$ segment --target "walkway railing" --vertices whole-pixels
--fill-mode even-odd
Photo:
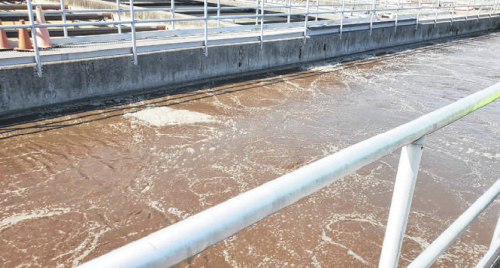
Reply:
[[[402,149],[379,267],[396,267],[399,259],[423,147],[424,137],[448,125],[474,111],[490,103],[500,97],[500,82],[494,85],[405,124],[344,149],[338,152],[244,193],[182,221],[172,225],[82,265],[81,267],[168,267],[176,264],[231,236],[249,226],[346,176],[367,165],[401,148]],[[435,260],[460,234],[500,193],[500,179],[432,244],[415,260],[411,267],[425,267],[431,265]],[[496,228],[495,237],[500,234],[500,229]],[[496,239],[492,244],[499,243]]]
[[[263,47],[266,29],[274,28],[303,27],[302,34],[305,43],[310,33],[309,27],[316,25],[337,25],[338,29],[331,30],[342,36],[342,32],[347,30],[344,24],[367,22],[371,34],[373,27],[393,27],[397,29],[405,19],[408,25],[408,18],[417,28],[420,23],[436,23],[442,21],[453,23],[458,20],[464,20],[497,17],[498,0],[486,0],[478,4],[474,4],[469,0],[467,4],[442,0],[420,0],[416,3],[404,3],[400,0],[396,0],[391,3],[374,0],[370,2],[359,2],[355,0],[332,0],[332,4],[324,4],[317,0],[305,0],[303,4],[297,5],[288,0],[286,4],[272,3],[265,0],[256,0],[255,5],[241,6],[221,6],[220,0],[217,1],[217,6],[208,6],[208,0],[204,0],[203,8],[199,7],[179,8],[175,6],[175,0],[171,0],[170,7],[158,8],[134,8],[134,0],[128,0],[128,9],[124,9],[119,0],[116,0],[116,9],[72,10],[66,9],[64,0],[60,0],[61,10],[52,10],[44,11],[45,14],[61,14],[61,23],[51,23],[39,24],[34,20],[32,0],[27,0],[27,11],[1,11],[0,15],[17,14],[27,14],[30,20],[30,24],[22,25],[0,25],[0,29],[11,29],[30,28],[33,37],[35,60],[37,67],[38,75],[42,76],[42,60],[38,46],[36,42],[37,28],[56,27],[63,27],[65,39],[53,43],[60,44],[98,40],[120,40],[126,39],[131,41],[131,52],[121,50],[120,54],[132,52],[134,64],[137,64],[137,39],[141,36],[136,33],[136,25],[143,23],[161,23],[170,24],[172,29],[165,31],[141,35],[146,37],[165,36],[165,32],[175,31],[175,35],[199,33],[202,29],[204,51],[207,56],[210,43],[209,36],[213,27],[209,27],[209,21],[216,21],[218,32],[229,32],[247,29],[260,30],[260,35],[258,39]],[[117,27],[118,34],[107,35],[105,39],[101,37],[91,38],[68,38],[68,27],[83,26],[105,26],[112,25]],[[80,22],[67,23],[66,14],[81,13],[92,13],[94,12],[114,12],[116,20],[112,21]],[[135,13],[162,11],[170,12],[170,18],[152,19],[136,19]],[[229,27],[225,26],[221,28],[221,21],[255,19],[255,27],[239,26]],[[197,22],[203,22],[203,28],[177,31],[176,22]],[[175,14],[194,11],[203,12],[203,16],[195,17],[176,18]],[[233,15],[221,14],[225,11],[246,10],[256,10],[253,14]],[[266,23],[266,19],[286,17],[286,23]],[[122,25],[131,25],[131,34],[123,33]],[[298,17],[303,21],[291,22],[291,16]],[[87,53],[86,57],[96,57],[103,54]],[[380,20],[377,14],[381,15],[385,14],[388,19]],[[454,15],[458,12],[466,13],[459,16]],[[214,17],[210,12],[216,12]],[[351,17],[358,17],[354,21]],[[390,24],[380,22],[389,22]]]

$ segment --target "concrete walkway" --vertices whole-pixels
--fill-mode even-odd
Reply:
[[[52,38],[53,48],[40,50],[41,63],[119,55],[132,54],[131,33],[120,34],[114,34],[98,36],[56,38]],[[141,53],[185,48],[204,47],[204,29],[193,29],[191,30],[163,31],[145,32],[137,33],[137,52]],[[260,42],[260,25],[217,29],[209,28],[208,46],[224,45],[237,43]],[[275,25],[264,25],[268,28],[263,31],[264,41],[293,38],[304,36],[304,22],[283,25],[279,28]],[[0,51],[0,67],[7,66],[36,63],[34,52],[11,51]],[[310,21],[308,25],[308,35],[339,33],[338,21]],[[367,19],[356,19],[351,21],[346,20],[343,31],[364,30],[370,27]],[[394,21],[374,22],[373,28],[394,27]],[[408,25],[415,24],[415,19],[399,20],[398,25]]]

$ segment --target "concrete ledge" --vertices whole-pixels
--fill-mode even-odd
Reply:
[[[132,93],[143,93],[158,88],[174,88],[229,76],[241,76],[256,72],[298,64],[402,45],[470,34],[500,28],[500,17],[495,17],[476,20],[460,21],[452,23],[422,24],[417,28],[413,25],[398,26],[397,31],[393,28],[375,28],[370,36],[369,30],[345,32],[340,40],[338,33],[310,36],[305,44],[302,37],[278,40],[266,41],[261,51],[259,42],[225,45],[210,47],[208,57],[204,56],[202,47],[167,51],[139,53],[138,65],[133,65],[130,55],[52,63],[43,65],[44,75],[39,78],[35,73],[33,66],[15,66],[0,69],[0,115],[3,119],[17,116],[19,111],[24,114],[33,108],[92,98],[100,98],[110,95],[123,95]]]

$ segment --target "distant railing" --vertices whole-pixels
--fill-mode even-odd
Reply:
[[[397,150],[402,148],[385,237],[383,244],[379,267],[397,267],[411,204],[423,148],[424,137],[448,125],[474,111],[500,98],[500,82],[494,85],[405,124],[344,149],[338,152],[244,193],[182,221],[172,225],[84,264],[80,268],[99,267],[170,267],[231,236],[249,226],[371,163]],[[500,179],[482,196],[418,257],[410,267],[429,267],[438,257],[500,193]],[[497,225],[492,245],[499,244],[500,229]]]
[[[380,27],[394,27],[396,30],[402,20],[412,19],[416,27],[426,18],[427,22],[449,21],[451,23],[459,19],[466,20],[497,16],[498,0],[492,0],[478,4],[471,4],[471,0],[466,4],[459,4],[454,0],[452,5],[447,1],[439,0],[428,3],[421,0],[417,3],[404,3],[400,0],[395,3],[382,3],[375,0],[366,3],[350,2],[342,0],[338,3],[322,4],[317,0],[312,4],[312,0],[306,0],[304,4],[298,5],[292,4],[290,0],[285,4],[270,3],[265,0],[256,0],[255,5],[243,6],[222,6],[219,0],[216,7],[209,7],[206,0],[203,7],[175,8],[175,0],[171,0],[171,6],[162,8],[146,8],[134,9],[134,0],[128,0],[129,9],[123,9],[120,0],[116,0],[116,9],[104,9],[72,10],[66,9],[64,0],[60,0],[60,10],[48,10],[43,12],[47,14],[61,14],[62,23],[51,23],[39,24],[34,20],[32,0],[27,0],[27,11],[0,11],[0,15],[13,14],[27,14],[31,23],[24,25],[0,25],[0,29],[15,29],[26,28],[30,29],[33,38],[34,54],[38,75],[42,76],[42,60],[40,56],[40,50],[36,40],[36,28],[63,27],[64,36],[68,37],[68,27],[81,26],[93,26],[116,25],[119,37],[113,36],[113,38],[130,39],[134,64],[137,64],[137,40],[136,25],[140,23],[170,23],[172,29],[163,32],[176,31],[176,22],[202,21],[204,54],[208,54],[210,28],[207,22],[215,20],[220,32],[249,29],[243,26],[227,27],[220,28],[222,20],[255,19],[255,27],[250,28],[260,30],[259,40],[262,49],[265,38],[264,31],[271,23],[266,23],[265,18],[278,17],[287,17],[286,23],[277,23],[278,26],[273,28],[299,27],[297,22],[291,22],[291,16],[298,16],[303,17],[302,25],[303,29],[301,34],[306,42],[309,35],[309,27],[313,25],[337,25],[340,38],[345,30],[344,24],[353,24],[345,19],[348,14],[356,14],[364,20],[353,21],[357,23],[364,22],[369,23],[370,35],[375,24],[380,21],[376,13],[391,13],[387,21],[392,21],[391,25],[380,23]],[[81,22],[67,23],[65,15],[73,13],[88,13],[91,12],[113,12],[117,14],[115,21]],[[152,19],[136,19],[135,14],[139,12],[152,12],[155,11],[166,11],[171,13],[170,18]],[[202,11],[204,16],[200,17],[175,18],[175,14],[185,11]],[[223,11],[238,10],[245,10],[247,9],[255,10],[255,14],[231,15],[222,15]],[[76,38],[67,38],[66,42],[103,40],[97,36],[95,39],[89,38],[80,39]],[[131,34],[122,33],[122,25],[131,25]],[[466,11],[465,15],[455,16],[456,11]],[[122,19],[123,13],[127,13],[130,19]],[[209,15],[209,11],[217,11],[215,16]],[[477,13],[470,17],[469,10]],[[184,31],[184,33],[198,32],[194,28],[193,31]],[[164,33],[157,33],[158,36],[164,36]],[[87,57],[97,56],[89,53]],[[153,37],[146,34],[144,36]],[[55,42],[61,44],[65,42]]]

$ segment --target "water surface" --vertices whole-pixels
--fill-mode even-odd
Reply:
[[[341,62],[334,61],[305,66],[299,70],[274,72],[249,79],[189,89],[185,92],[131,103],[0,128],[0,262],[3,267],[60,267],[75,266],[149,234],[332,153],[430,112],[500,81],[500,32],[487,35],[410,49],[383,55],[368,55]],[[398,151],[325,188],[179,265],[184,267],[376,267],[378,263],[398,161]],[[427,137],[400,264],[405,266],[413,259],[496,180],[500,171],[500,102],[495,102],[460,121]],[[475,265],[487,249],[500,208],[496,201],[436,263],[436,267],[469,267]]]

